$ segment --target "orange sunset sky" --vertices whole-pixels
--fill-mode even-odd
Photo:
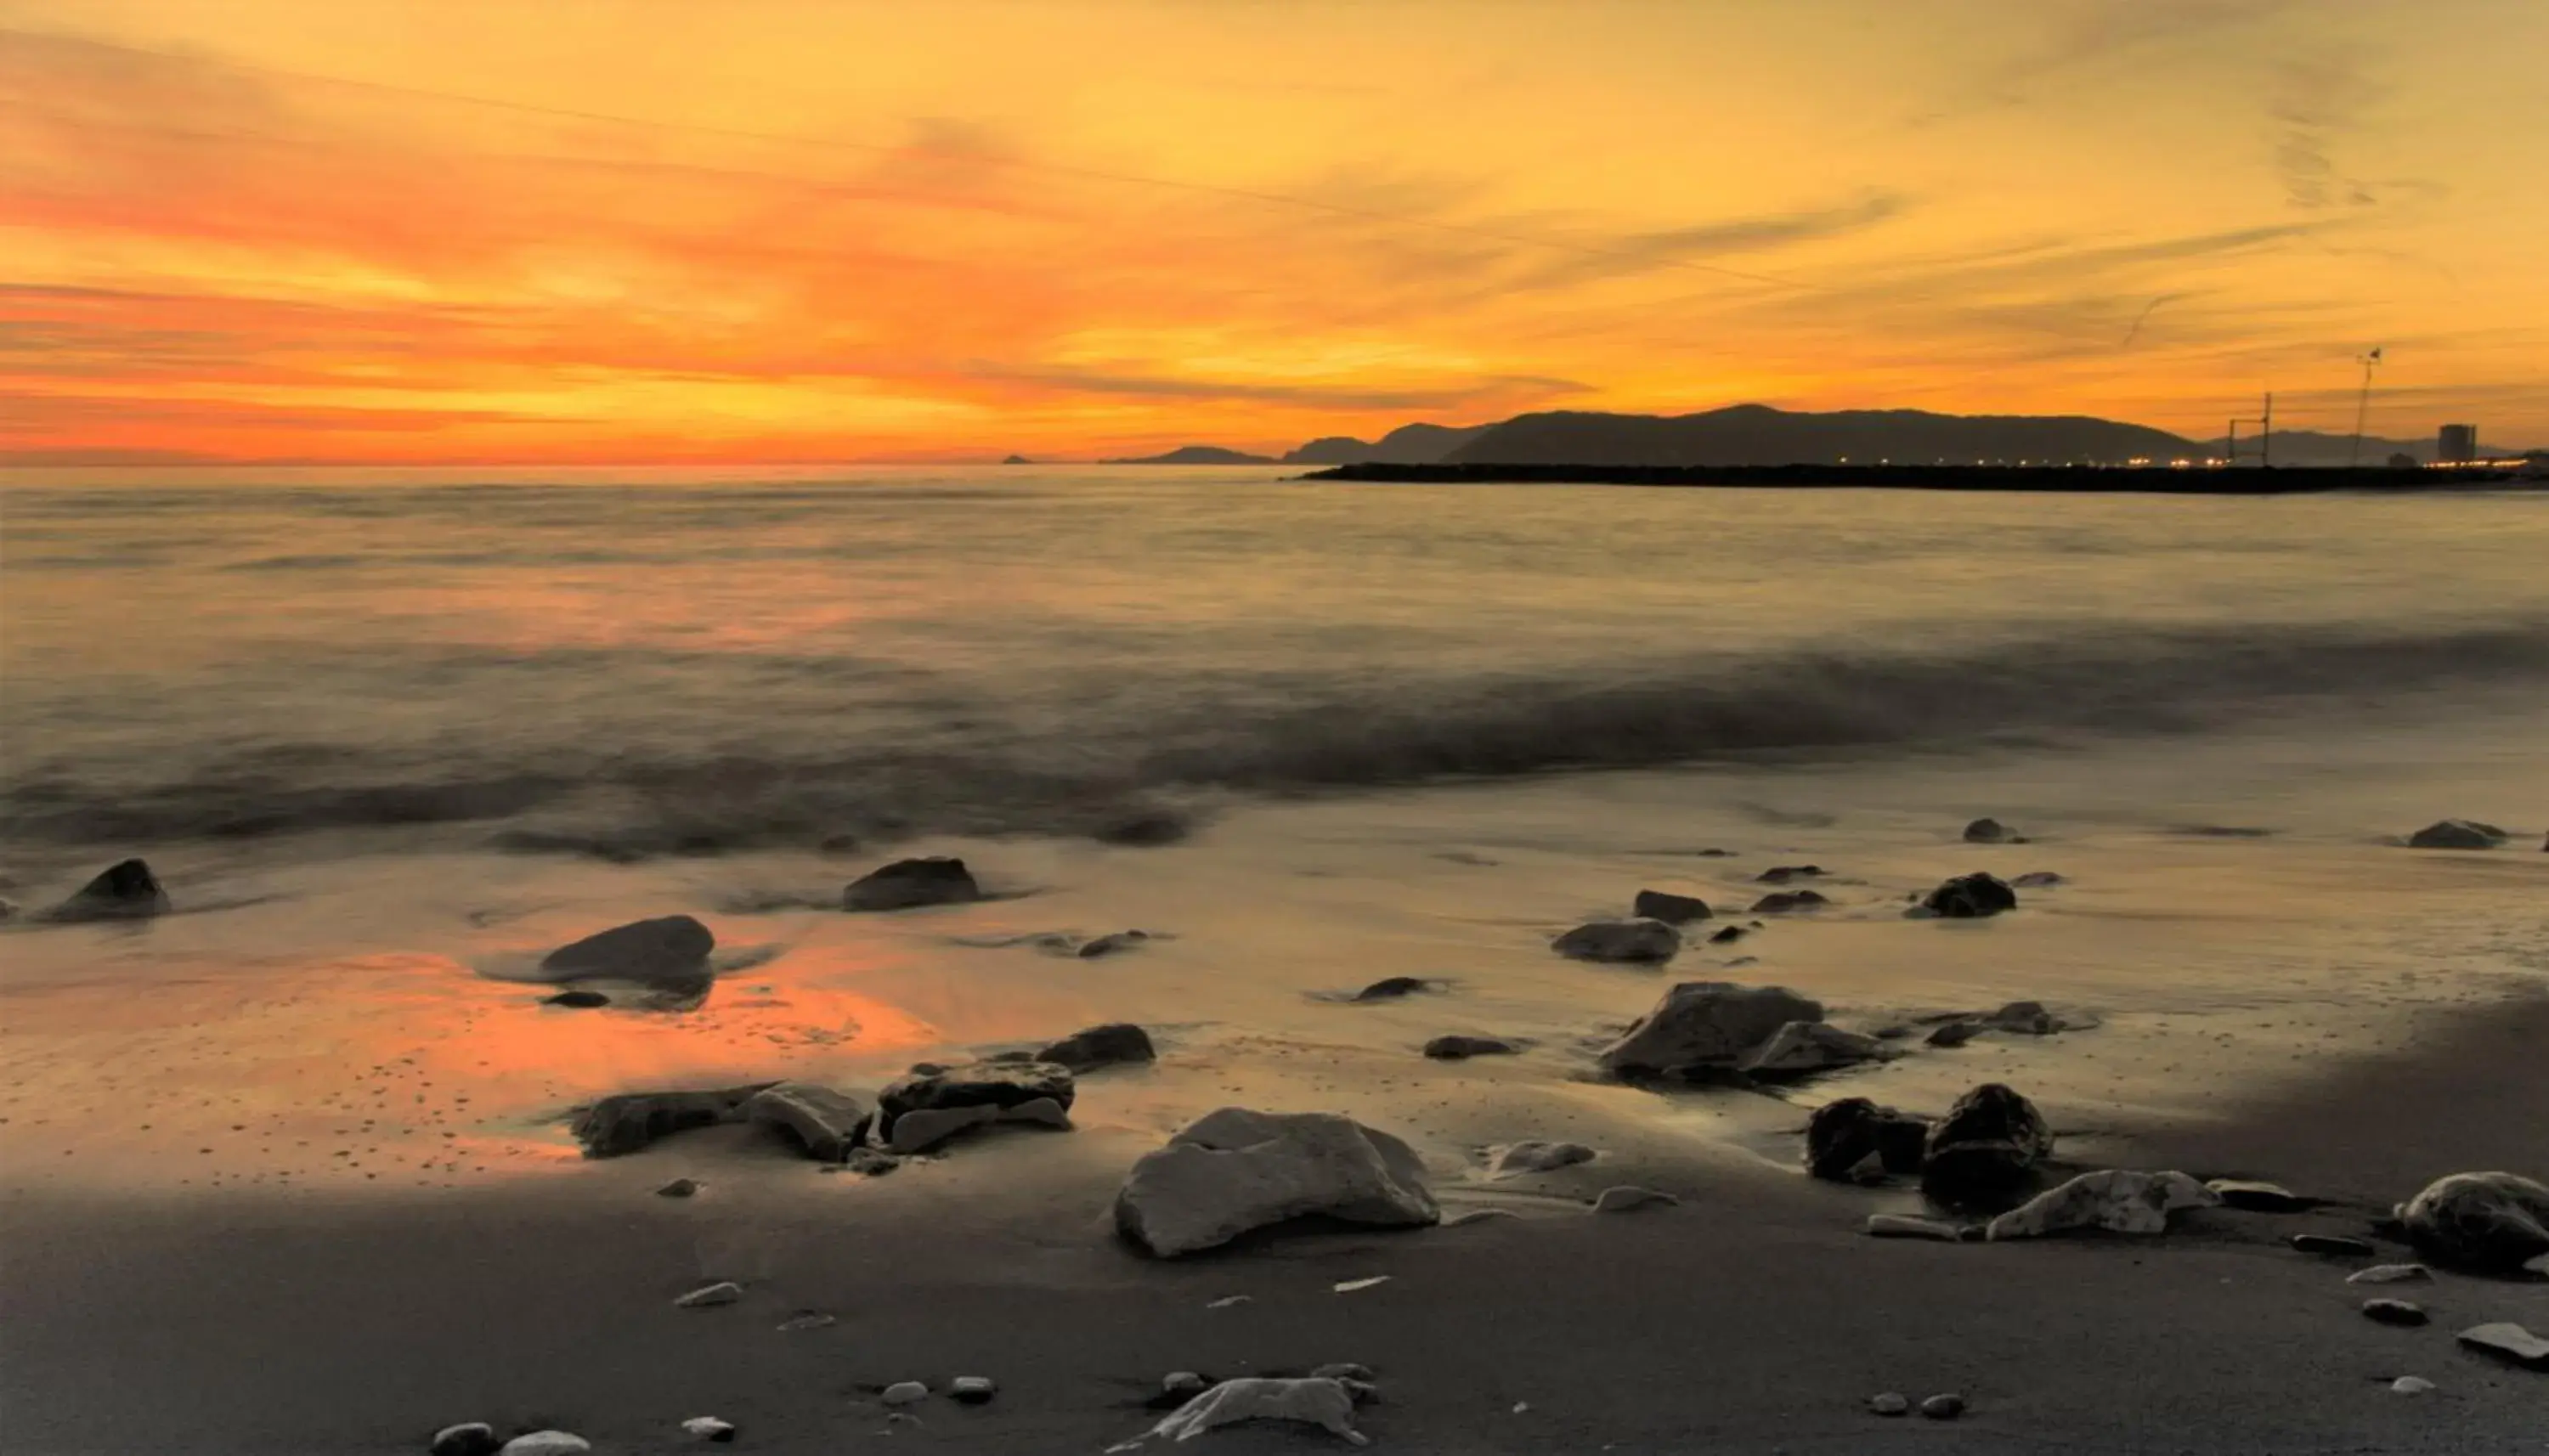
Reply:
[[[2361,352],[2387,346],[2372,432],[2411,437],[2468,417],[2499,445],[2549,443],[2549,3],[2522,0],[0,0],[0,465],[284,459],[397,462],[1079,458],[1198,441],[1277,451],[1312,436],[1558,408],[1679,411],[1734,403],[2096,413],[2208,434],[2275,389],[2280,423],[2350,430]]]

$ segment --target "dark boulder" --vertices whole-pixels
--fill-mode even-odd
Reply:
[[[1711,944],[1729,944],[1740,940],[1749,933],[1746,928],[1730,925],[1720,929],[1709,938]]]
[[[551,952],[540,962],[541,977],[553,981],[603,978],[655,984],[706,980],[708,973],[706,962],[715,944],[712,933],[702,923],[689,915],[674,915],[630,923],[601,932]]]
[[[1843,1182],[1873,1156],[1886,1173],[1915,1174],[1923,1167],[1928,1124],[1863,1097],[1843,1098],[1816,1110],[1808,1126],[1806,1159],[1811,1176]]]
[[[2468,820],[2444,820],[2428,826],[2411,835],[2407,843],[2411,848],[2458,850],[2490,850],[2502,846],[2508,837],[2502,829],[2493,825]]]
[[[2476,1272],[2514,1273],[2549,1250],[2549,1187],[2502,1171],[2452,1174],[2427,1186],[2397,1213],[2411,1242],[2432,1262]]]
[[[1138,948],[1152,939],[1148,933],[1137,928],[1099,936],[1080,945],[1074,954],[1080,958],[1099,958]]]
[[[881,1092],[873,1139],[896,1151],[913,1151],[973,1123],[1015,1119],[1069,1126],[1065,1117],[1077,1093],[1071,1069],[1051,1062],[979,1062],[901,1078]],[[931,1131],[918,1137],[901,1128],[906,1119],[916,1119]]]
[[[1118,847],[1155,848],[1182,842],[1192,832],[1192,825],[1185,816],[1167,810],[1150,810],[1133,813],[1102,825],[1091,835],[1097,842]]]
[[[860,1142],[869,1119],[868,1108],[856,1097],[813,1083],[787,1080],[760,1091],[743,1105],[743,1117],[754,1125],[777,1130],[797,1143],[808,1157],[825,1162],[843,1162]]]
[[[1986,817],[1971,822],[1965,827],[1962,837],[1965,842],[1976,844],[2025,844],[2027,840],[1999,821]]]
[[[45,913],[47,920],[69,923],[153,917],[171,911],[172,902],[144,861],[132,859],[111,865],[66,899]]]
[[[1939,1025],[1926,1040],[1928,1045],[1947,1048],[1962,1046],[1981,1031],[1985,1029],[1981,1023],[1968,1020],[1958,1020]]]
[[[1827,873],[1819,864],[1771,866],[1755,876],[1756,883],[1785,884],[1795,879],[1819,877]]]
[[[1118,1023],[1088,1028],[1049,1045],[1033,1055],[1036,1060],[1063,1066],[1078,1075],[1111,1065],[1148,1063],[1156,1060],[1156,1049],[1146,1031],[1138,1025]]]
[[[897,860],[845,886],[842,903],[845,910],[856,912],[882,912],[935,905],[969,903],[983,898],[980,888],[961,859],[946,857]]]
[[[540,1004],[570,1009],[593,1009],[611,1005],[610,997],[600,992],[589,990],[570,990],[542,998]]]
[[[1750,914],[1782,914],[1816,910],[1831,903],[1828,897],[1813,889],[1774,892],[1761,898],[1750,907]]]
[[[1436,1059],[1464,1059],[1472,1056],[1516,1053],[1521,1049],[1516,1044],[1501,1039],[1460,1035],[1445,1035],[1429,1041],[1423,1048],[1423,1055]]]
[[[2031,1180],[2037,1163],[2052,1151],[2053,1134],[2031,1102],[2002,1083],[1980,1085],[1958,1099],[1946,1115],[1931,1125],[1925,1144],[1923,1187],[1934,1198],[1952,1204],[1992,1198],[2021,1189]]]
[[[1946,918],[1984,918],[2018,908],[2018,898],[2009,884],[1990,874],[1977,872],[1949,879],[1931,892],[1923,902],[1923,908],[1931,914]]]
[[[1654,963],[1670,959],[1681,948],[1680,934],[1674,927],[1657,919],[1591,922],[1567,932],[1554,940],[1552,949],[1571,958],[1600,962]]]
[[[1772,1041],[1792,1022],[1818,1023],[1825,1015],[1821,1004],[1783,987],[1752,987],[1724,982],[1686,982],[1673,986],[1656,1006],[1600,1055],[1601,1066],[1613,1075],[1632,1079],[1731,1072],[1742,1058]]]
[[[751,1098],[773,1084],[765,1083],[724,1089],[664,1091],[613,1094],[577,1112],[570,1127],[588,1158],[604,1158],[637,1151],[656,1139],[695,1129],[742,1121],[742,1108]]]
[[[1711,918],[1712,912],[1709,906],[1698,898],[1651,889],[1642,889],[1635,898],[1632,911],[1636,917],[1657,921],[1674,926]]]
[[[1999,1031],[2037,1036],[2051,1035],[2066,1029],[2066,1024],[2051,1014],[2041,1003],[2033,1001],[2017,1001],[2008,1003],[1984,1019],[1991,1028]]]
[[[1359,1002],[1367,1002],[1396,999],[1430,990],[1431,983],[1425,979],[1409,976],[1393,976],[1369,984],[1350,999]]]

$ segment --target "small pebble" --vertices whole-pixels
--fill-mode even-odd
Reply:
[[[1388,1281],[1392,1276],[1380,1275],[1335,1283],[1333,1289],[1336,1294],[1343,1294],[1357,1292],[1375,1287]]]
[[[1928,1398],[1921,1403],[1920,1410],[1923,1416],[1936,1420],[1951,1420],[1956,1418],[1966,1410],[1966,1403],[1959,1394],[1940,1394]]]
[[[836,1317],[823,1312],[802,1312],[789,1318],[775,1327],[782,1332],[796,1332],[828,1326],[836,1322]]]
[[[930,1393],[927,1385],[918,1381],[901,1381],[888,1386],[882,1393],[882,1402],[889,1407],[897,1407],[915,1404],[925,1401]]]
[[[669,1198],[687,1198],[696,1194],[702,1186],[697,1180],[686,1177],[676,1179],[654,1190],[658,1196]]]
[[[1673,1196],[1659,1191],[1632,1185],[1619,1185],[1604,1190],[1593,1202],[1592,1212],[1605,1214],[1627,1212],[1649,1207],[1677,1205],[1679,1200]]]
[[[2290,1243],[2296,1250],[2308,1253],[2356,1257],[2370,1257],[2378,1252],[2376,1246],[2366,1240],[2326,1234],[2304,1233],[2291,1236]]]
[[[990,1402],[996,1393],[996,1385],[991,1378],[980,1376],[959,1376],[952,1381],[949,1390],[951,1398],[964,1405],[981,1405]]]
[[[2371,1299],[2362,1304],[2362,1313],[2368,1318],[2380,1323],[2404,1326],[2419,1326],[2428,1322],[2428,1315],[2418,1306],[2409,1302],[2392,1299]]]
[[[673,1304],[680,1308],[704,1308],[727,1305],[740,1300],[743,1292],[739,1285],[730,1281],[720,1281],[695,1290],[676,1299]]]
[[[730,1442],[735,1438],[736,1426],[712,1415],[688,1418],[681,1422],[683,1430],[696,1439],[711,1442],[724,1443]]]
[[[490,1424],[482,1422],[470,1422],[447,1427],[435,1433],[429,1445],[429,1456],[495,1456],[503,1444]]]
[[[2432,1278],[2431,1271],[2421,1263],[2376,1265],[2349,1275],[2346,1282],[2350,1284],[2384,1284],[2409,1282],[2429,1282]]]
[[[1907,1397],[1899,1393],[1887,1392],[1869,1398],[1868,1407],[1874,1413],[1884,1416],[1900,1416],[1909,1412],[1912,1404]]]
[[[2437,1387],[2429,1380],[2415,1376],[2402,1376],[2391,1382],[2389,1389],[2397,1394],[2409,1396],[2420,1395],[2432,1392]]]
[[[1235,1307],[1253,1302],[1253,1297],[1243,1294],[1223,1297],[1209,1302],[1206,1308],[1215,1310]]]
[[[1921,1238],[1944,1241],[1959,1241],[1962,1230],[1956,1226],[1942,1222],[1915,1217],[1879,1214],[1868,1216],[1863,1231],[1870,1236],[1900,1238]]]

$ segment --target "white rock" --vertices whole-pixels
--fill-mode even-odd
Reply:
[[[1486,1170],[1488,1178],[1499,1179],[1550,1171],[1593,1160],[1598,1155],[1594,1149],[1579,1143],[1526,1140],[1490,1148]]]
[[[1244,1378],[1225,1381],[1198,1395],[1137,1439],[1108,1448],[1110,1452],[1129,1451],[1152,1437],[1184,1441],[1215,1427],[1247,1420],[1282,1420],[1317,1425],[1359,1446],[1369,1444],[1369,1439],[1353,1427],[1353,1398],[1345,1383],[1335,1379]]]
[[[887,1407],[898,1407],[916,1404],[926,1401],[930,1393],[928,1388],[923,1382],[907,1380],[891,1384],[882,1392],[881,1400]]]
[[[701,1416],[682,1420],[681,1425],[683,1430],[696,1439],[714,1442],[727,1442],[732,1440],[737,1428],[729,1422],[713,1416]]]
[[[2219,1205],[2220,1197],[2197,1180],[2181,1172],[2156,1173],[2112,1169],[2082,1174],[1990,1221],[1985,1237],[1994,1240],[2039,1236],[2077,1228],[2097,1228],[2117,1232],[2150,1234],[2164,1231],[2171,1211]]]
[[[2460,1331],[2457,1337],[2461,1343],[2511,1359],[2517,1363],[2549,1371],[2549,1339],[2543,1339],[2516,1322],[2500,1321],[2482,1324]]]
[[[1406,1142],[1341,1116],[1317,1113],[1271,1114],[1226,1107],[1199,1119],[1133,1165],[1115,1202],[1115,1221],[1120,1233],[1158,1256],[1173,1256],[1219,1245],[1252,1229],[1314,1214],[1375,1227],[1423,1227],[1441,1220],[1422,1161]]]
[[[2384,1284],[2430,1281],[2433,1276],[2427,1266],[2417,1263],[2386,1264],[2369,1267],[2348,1276],[2346,1282],[2350,1284]]]
[[[1593,1202],[1592,1212],[1602,1214],[1629,1212],[1649,1207],[1677,1205],[1681,1200],[1667,1193],[1633,1185],[1618,1185],[1602,1191]]]
[[[519,1435],[507,1442],[500,1450],[499,1456],[574,1456],[592,1451],[591,1443],[578,1435],[556,1429],[547,1429]]]
[[[692,1291],[673,1301],[678,1308],[707,1308],[734,1303],[742,1297],[743,1291],[739,1285],[730,1281],[720,1281]]]
[[[2390,1390],[2397,1394],[2411,1396],[2429,1393],[2436,1389],[2433,1382],[2417,1376],[2401,1376],[2390,1383]]]

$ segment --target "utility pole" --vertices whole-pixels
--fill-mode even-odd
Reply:
[[[2261,468],[2271,469],[2271,447],[2273,393],[2265,394],[2260,436],[2260,460]]]
[[[2349,457],[2349,469],[2358,466],[2368,410],[2368,399],[2375,367],[2382,362],[2383,347],[2377,346],[2362,357],[2363,375],[2358,401],[2358,415]]]

